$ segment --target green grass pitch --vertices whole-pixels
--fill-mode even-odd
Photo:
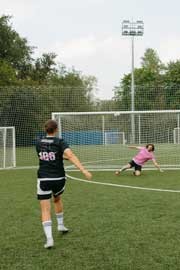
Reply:
[[[71,231],[66,235],[59,234],[56,230],[56,221],[53,214],[53,230],[55,246],[52,250],[45,250],[43,246],[45,240],[41,225],[39,204],[36,198],[36,169],[0,171],[0,226],[1,230],[0,237],[0,269],[36,270],[56,269],[67,270],[141,270],[153,270],[180,269],[180,193],[153,191],[133,189],[111,186],[93,184],[68,179],[63,197],[65,212],[65,224]],[[93,181],[98,182],[162,189],[180,190],[180,171],[166,171],[162,173],[155,171],[143,171],[142,176],[135,178],[129,170],[118,177],[112,172],[93,172]],[[79,172],[68,172],[72,176],[83,178]]]
[[[78,145],[70,146],[75,153],[80,159],[82,161],[86,164],[87,161],[91,165],[103,165],[106,167],[110,165],[110,167],[115,166],[119,167],[127,163],[137,152],[137,150],[128,149],[127,145],[115,144],[110,145]],[[167,167],[169,163],[171,168],[173,166],[180,168],[180,144],[155,144],[156,151],[155,149],[155,155],[159,164],[163,165]],[[36,166],[38,161],[36,157],[36,152],[34,146],[30,147],[16,147],[16,163],[17,167],[30,166]],[[148,162],[147,166],[152,166],[152,162]]]

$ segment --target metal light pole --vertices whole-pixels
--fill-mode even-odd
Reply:
[[[134,36],[143,36],[144,30],[144,25],[143,21],[139,21],[139,20],[135,22],[127,20],[124,20],[122,23],[122,35],[125,36],[131,36],[132,44],[132,61],[131,80],[131,113],[132,111],[131,118],[131,143],[135,143],[135,124],[134,113],[133,113],[135,110],[135,101],[134,97],[135,95],[134,76]]]

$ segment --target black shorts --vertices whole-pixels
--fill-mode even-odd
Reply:
[[[132,169],[134,166],[135,171],[141,171],[142,170],[142,166],[135,163],[134,160],[131,160],[129,163],[131,166]]]
[[[56,197],[63,193],[64,192],[66,179],[64,178],[60,180],[44,180],[38,179],[37,184],[37,196],[38,200],[43,200],[50,199],[52,196]]]

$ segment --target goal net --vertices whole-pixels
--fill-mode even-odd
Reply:
[[[16,158],[15,133],[15,128],[13,127],[0,127],[0,169],[11,168],[16,166]]]
[[[136,111],[132,113],[131,111],[107,112],[69,112],[64,113],[56,112],[52,113],[52,118],[58,122],[59,128],[59,136],[63,137],[75,152],[81,160],[90,169],[108,170],[117,168],[128,163],[137,152],[127,147],[129,145],[146,145],[147,143],[151,143],[155,144],[155,155],[158,162],[163,168],[180,168],[180,145],[174,135],[177,125],[179,127],[180,111]],[[148,168],[154,167],[150,161],[145,165]]]

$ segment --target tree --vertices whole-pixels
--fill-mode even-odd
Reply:
[[[1,96],[3,102],[0,107],[0,126],[14,126],[16,130],[16,145],[19,146],[32,145],[35,138],[35,132],[40,122],[40,120],[43,114],[43,102],[40,102],[40,100],[35,89],[20,86],[22,87],[15,86],[17,87],[6,87],[1,88]]]
[[[19,34],[13,29],[11,24],[10,23],[11,16],[7,16],[3,15],[5,16],[0,17],[0,60],[8,63],[11,67],[15,69],[17,77],[20,79],[24,79],[26,76],[30,66],[31,66],[33,47],[29,46],[27,41],[25,38],[21,38]]]
[[[52,111],[79,111],[92,110],[94,107],[93,92],[96,86],[97,81],[95,77],[91,76],[85,76],[74,68],[68,69],[62,64],[58,66],[56,63],[56,53],[44,53],[36,59],[33,59],[32,55],[35,47],[29,46],[28,41],[20,36],[12,27],[10,23],[11,16],[2,16],[0,19],[0,86],[10,86],[8,87],[0,87],[1,96],[0,101],[1,106],[0,111],[2,118],[2,125],[7,123],[8,126],[11,122],[7,122],[7,114],[17,129],[18,123],[21,123],[21,130],[17,130],[17,134],[20,138],[24,135],[31,140],[31,135],[24,133],[24,129],[28,129],[28,123],[33,122],[35,125],[44,119],[51,116]]]
[[[55,73],[56,75],[56,67],[55,69],[56,63],[55,61],[56,55],[55,53],[45,53],[42,55],[43,56],[36,59],[34,65],[32,69],[32,73],[31,76],[32,80],[36,81],[39,83],[46,83],[50,80],[51,82],[51,76]]]
[[[48,82],[48,87],[53,89],[53,96],[59,97],[59,91],[61,94],[61,99],[57,98],[54,98],[54,106],[56,106],[58,111],[79,111],[92,110],[94,103],[94,98],[93,93],[96,88],[97,81],[95,77],[91,76],[84,76],[78,71],[73,68],[68,70],[64,65],[60,65],[60,67],[50,74]]]
[[[156,106],[163,108],[165,107],[165,101],[163,87],[163,79],[164,77],[163,72],[165,69],[165,67],[160,60],[156,52],[152,49],[147,49],[142,59],[141,68],[135,68],[134,72],[135,86],[135,110],[152,109],[156,109]],[[124,110],[131,110],[131,74],[126,74],[122,79],[119,86],[117,86],[114,90],[115,95],[115,99],[118,103],[118,107]]]
[[[166,73],[164,77],[164,82],[166,91],[167,101],[166,100],[168,108],[175,109],[179,109],[180,97],[180,60],[178,60],[174,62],[172,61],[167,64],[167,68]]]
[[[178,60],[174,62],[172,61],[167,64],[165,80],[166,87],[168,85],[175,86],[179,86],[180,84],[180,60]]]
[[[7,62],[3,60],[0,60],[0,83],[1,87],[2,85],[4,86],[11,85],[11,86],[18,83],[17,80],[15,69]]]
[[[156,51],[150,48],[147,48],[145,52],[143,57],[141,58],[142,60],[141,64],[142,68],[150,70],[153,74],[154,73],[160,74],[161,70],[164,69],[164,66],[161,61]]]

